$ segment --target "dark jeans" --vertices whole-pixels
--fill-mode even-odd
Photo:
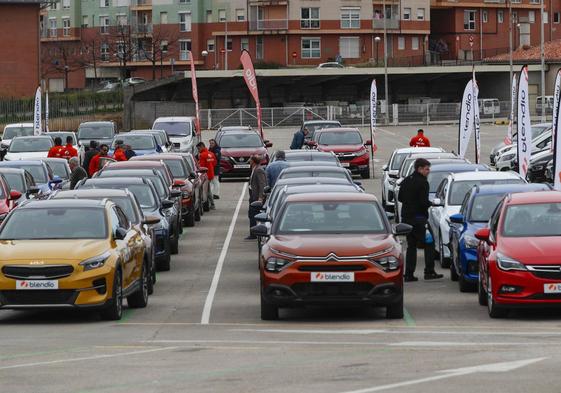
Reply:
[[[407,236],[406,267],[405,276],[413,276],[416,270],[417,256],[417,248],[424,248],[424,252],[425,266],[424,273],[429,274],[435,272],[434,267],[435,264],[434,259],[434,243],[430,244],[425,244],[426,228],[427,218],[404,218],[403,222],[414,227]]]
[[[257,225],[257,221],[255,220],[255,216],[260,213],[260,209],[251,206],[252,200],[250,200],[249,204],[248,215],[250,223],[250,228]]]

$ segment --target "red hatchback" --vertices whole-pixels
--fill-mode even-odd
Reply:
[[[479,271],[479,304],[488,306],[489,315],[493,318],[505,317],[511,308],[561,306],[561,192],[553,191],[538,192],[513,194],[506,196],[491,218],[489,227],[478,230],[474,235],[481,240],[478,249]]]

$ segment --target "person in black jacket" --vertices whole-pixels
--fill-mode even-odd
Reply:
[[[82,164],[83,167],[88,173],[89,169],[89,164],[92,158],[99,153],[98,147],[98,143],[97,142],[92,140],[89,145],[85,153],[84,160]]]
[[[406,268],[404,281],[409,282],[419,280],[414,275],[416,267],[417,257],[417,247],[424,248],[425,267],[424,274],[425,280],[429,280],[442,278],[444,276],[436,273],[434,269],[434,246],[426,243],[426,228],[428,217],[428,208],[432,206],[428,198],[429,194],[429,184],[427,178],[430,172],[430,161],[419,157],[414,164],[414,173],[404,179],[401,185],[398,197],[402,205],[401,216],[404,223],[411,225],[413,229],[407,236]]]

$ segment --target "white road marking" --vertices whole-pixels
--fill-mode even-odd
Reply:
[[[460,368],[452,370],[445,370],[441,371],[442,375],[435,376],[396,383],[369,388],[344,392],[347,393],[370,393],[389,390],[441,380],[455,377],[468,375],[476,373],[495,373],[512,371],[544,360],[548,358],[536,358],[517,361],[497,363],[470,367]]]
[[[221,273],[233,234],[239,213],[248,185],[247,181],[243,187],[241,194],[236,207],[229,227],[228,232],[221,251],[216,267],[209,291],[207,296],[205,302],[201,319],[201,324],[205,325],[209,324],[211,311],[214,299],[217,289]]]
[[[86,357],[74,358],[70,358],[48,361],[18,364],[7,366],[0,366],[0,370],[4,370],[20,368],[34,367],[51,365],[56,364],[67,363],[81,361],[86,361],[95,360],[118,357],[128,356],[151,353],[155,352],[168,351],[178,349],[182,347],[165,347],[163,348],[156,348],[152,349],[135,351],[113,354],[99,355]]]

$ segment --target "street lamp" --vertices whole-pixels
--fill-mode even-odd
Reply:
[[[381,40],[382,39],[378,36],[377,36],[373,39],[375,40],[376,48],[376,66],[378,66],[379,52],[379,44]]]
[[[207,50],[203,50],[202,52],[201,50],[201,54],[204,59],[205,67],[206,65],[206,59],[209,53]]]

